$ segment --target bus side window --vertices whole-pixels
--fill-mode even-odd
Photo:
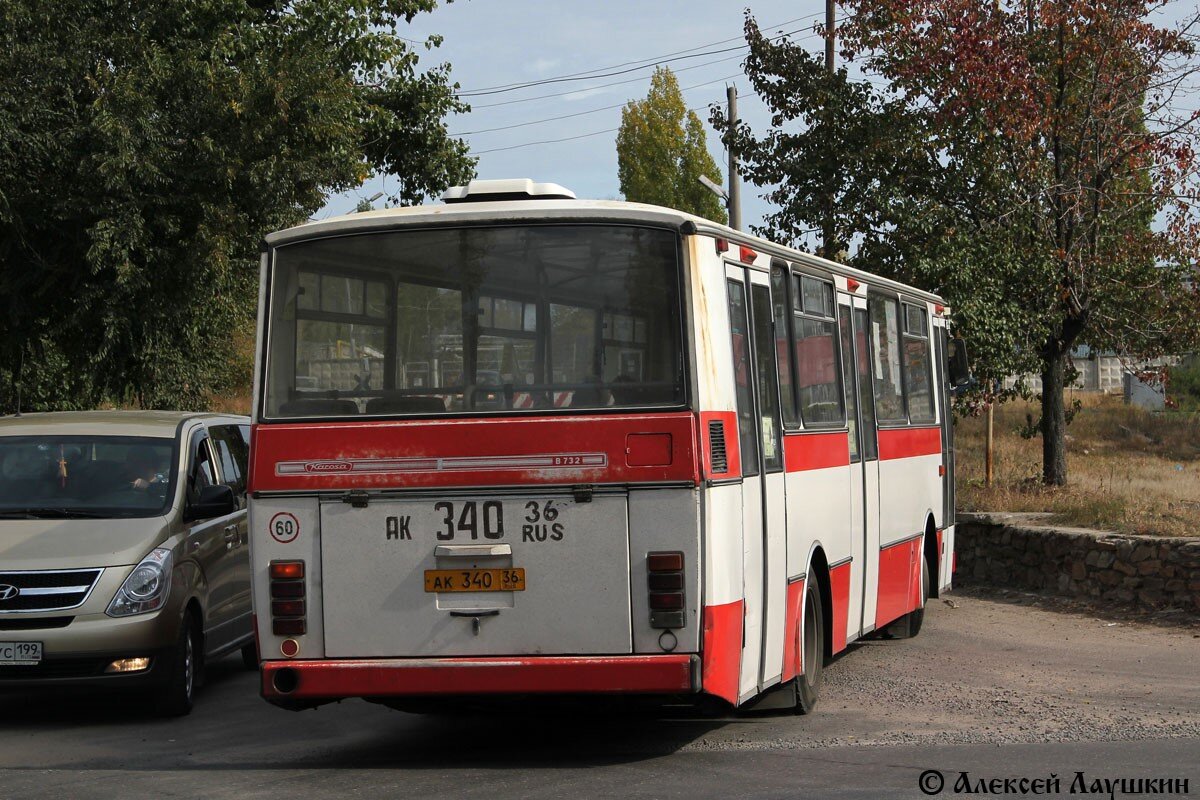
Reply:
[[[881,422],[907,422],[903,390],[899,317],[899,301],[893,297],[871,294],[868,299],[871,342],[874,356],[872,367],[877,418]]]
[[[928,314],[926,309],[915,305],[904,303],[903,361],[908,413],[911,421],[915,423],[933,423],[935,419],[933,403],[930,342],[928,334]]]
[[[752,392],[752,368],[749,347],[749,331],[745,287],[741,281],[728,280],[730,322],[740,447],[740,455],[743,476],[758,475],[758,436]]]

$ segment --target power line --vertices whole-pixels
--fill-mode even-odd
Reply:
[[[581,116],[622,107],[627,104],[623,103],[547,118],[491,128],[448,134],[452,137],[461,137],[484,133],[501,131],[524,127]],[[679,90],[683,92],[739,77],[741,73],[731,75],[682,88]]]
[[[651,66],[658,61],[704,48],[711,47],[740,39],[742,35],[729,38],[660,55],[574,73],[542,79],[537,81],[498,85],[460,91],[460,96],[470,96],[509,90],[569,79],[586,79],[584,77],[603,70],[612,70],[649,61]],[[821,16],[824,12],[819,12],[778,23],[765,27],[774,28]],[[592,77],[607,77],[604,75],[592,75]]]
[[[581,89],[575,89],[554,93],[487,104],[471,105],[471,111],[523,103],[544,99],[548,99],[620,85],[637,82],[645,80],[645,75],[633,78],[624,79]],[[673,70],[677,75],[686,72],[698,69],[715,64],[736,60],[743,57],[739,54],[718,59],[700,64]],[[798,37],[797,42],[812,37],[816,34],[805,37]]]
[[[734,47],[712,50],[669,58],[664,58],[657,60],[648,60],[640,65],[609,72],[578,76],[566,76],[535,81],[487,90],[478,90],[466,92],[458,92],[456,96],[460,98],[497,94],[537,86],[558,83],[609,77],[625,74],[658,65],[686,59],[735,51],[745,49],[749,45],[740,45]],[[803,29],[797,29],[772,38],[768,41],[772,41],[798,33]]]
[[[618,127],[573,136],[529,142],[520,144],[475,151],[471,151],[470,155],[480,155],[497,152],[506,151],[545,144],[559,143],[597,136],[618,131]],[[706,104],[686,109],[692,112],[707,108]]]

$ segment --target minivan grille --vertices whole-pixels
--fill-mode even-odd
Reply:
[[[74,620],[74,616],[32,617],[6,617],[0,616],[0,631],[53,629],[66,627]]]
[[[103,571],[102,569],[85,569],[79,570],[31,571],[0,571],[0,613],[11,612],[52,611],[75,608],[83,604],[91,592]]]
[[[728,464],[723,421],[711,420],[709,424],[709,436],[711,469],[713,473],[723,473],[728,472]]]

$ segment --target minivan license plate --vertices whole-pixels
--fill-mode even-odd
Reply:
[[[525,568],[472,568],[470,569],[448,569],[428,570],[424,572],[424,592],[440,593],[445,592],[504,592],[525,590]]]
[[[37,665],[42,659],[42,642],[0,642],[0,665]]]

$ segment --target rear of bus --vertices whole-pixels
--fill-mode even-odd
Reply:
[[[506,695],[611,693],[673,697],[699,691],[700,527],[695,413],[690,410],[680,221],[676,216],[573,206],[571,201],[528,200],[387,211],[304,226],[271,236],[264,258],[253,449],[251,514],[255,606],[265,699],[295,709],[355,696],[404,708],[410,700]]]

